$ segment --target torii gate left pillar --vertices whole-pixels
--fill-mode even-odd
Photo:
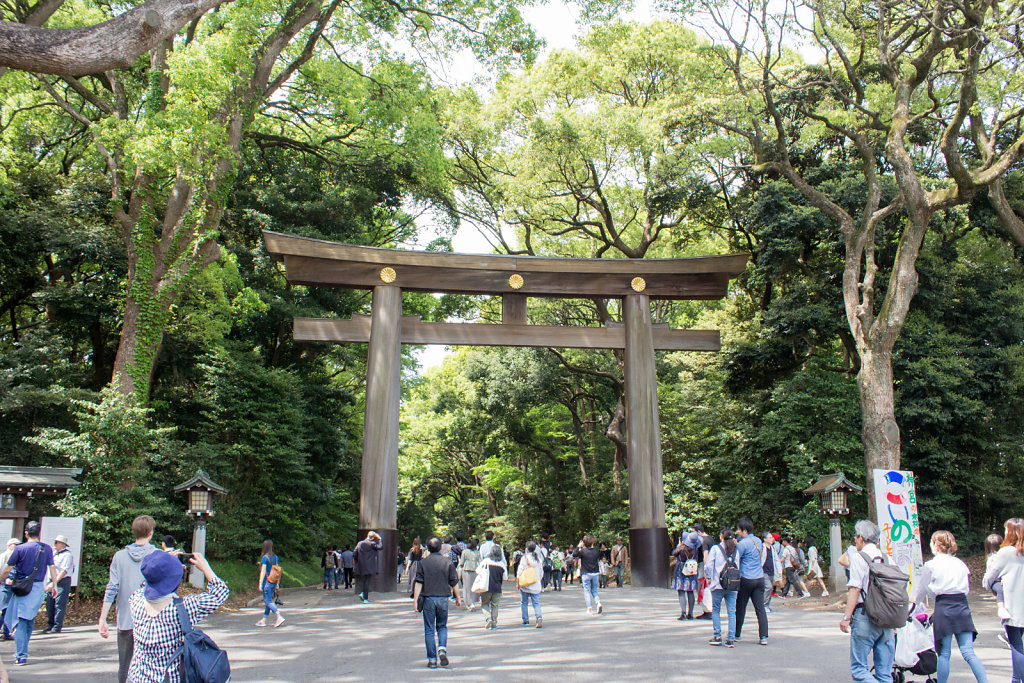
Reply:
[[[381,535],[382,549],[378,554],[379,572],[373,579],[372,589],[379,592],[395,591],[397,576],[397,502],[400,405],[402,296],[400,287],[391,284],[374,287],[372,298],[371,327],[368,352],[358,539],[362,540],[372,530]]]

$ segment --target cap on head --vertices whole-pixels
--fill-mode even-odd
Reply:
[[[183,567],[180,561],[175,555],[161,551],[149,553],[142,561],[140,570],[146,581],[144,592],[145,597],[150,600],[157,600],[175,592],[183,577]]]
[[[13,544],[14,545],[20,545],[22,541],[16,538],[10,538],[7,542],[8,547],[9,546]]]
[[[66,536],[61,534],[56,536],[54,540],[55,543],[59,542],[65,545],[65,546],[69,546],[69,540]]]

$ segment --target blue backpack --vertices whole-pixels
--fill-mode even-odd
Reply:
[[[173,601],[177,611],[179,624],[184,635],[184,642],[172,657],[172,662],[179,661],[180,683],[228,683],[230,679],[230,667],[226,653],[222,650],[203,632],[194,628],[180,597],[175,597]]]

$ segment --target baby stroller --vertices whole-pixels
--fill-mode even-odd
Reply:
[[[894,663],[892,675],[894,683],[904,683],[912,679],[907,678],[908,674],[913,675],[925,676],[925,683],[932,683],[936,680],[931,676],[937,672],[937,654],[934,647],[934,638],[931,624],[923,610],[918,615],[916,603],[910,606],[908,621],[905,626],[896,630],[896,641]]]

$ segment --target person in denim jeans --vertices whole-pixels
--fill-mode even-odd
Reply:
[[[600,564],[602,553],[600,549],[593,548],[595,540],[591,534],[587,534],[583,538],[574,552],[580,563],[581,581],[583,585],[587,613],[592,615],[595,605],[598,614],[602,613],[603,609],[598,593],[598,588],[600,576]]]
[[[544,559],[535,542],[531,540],[526,544],[526,552],[520,562],[517,572],[517,584],[521,597],[522,625],[529,625],[529,614],[528,605],[532,603],[536,621],[536,628],[542,628],[542,616],[539,595],[542,591],[543,563]],[[535,572],[535,582],[523,585],[523,577],[530,568]]]
[[[861,520],[856,523],[854,541],[857,552],[848,553],[850,564],[850,576],[848,582],[848,597],[845,615],[839,625],[842,632],[851,633],[850,650],[850,669],[853,681],[860,683],[891,683],[895,648],[894,630],[890,628],[879,628],[871,622],[864,610],[864,593],[868,587],[868,565],[861,552],[872,558],[880,558],[882,554],[877,545],[880,535],[879,527],[869,520]],[[874,674],[868,661],[869,656],[873,658]]]
[[[461,607],[462,603],[458,585],[458,577],[455,566],[447,555],[441,552],[441,539],[433,537],[426,542],[430,555],[419,562],[416,571],[413,599],[415,611],[422,611],[428,668],[437,668],[439,661],[441,666],[447,666],[449,662],[447,654],[447,625],[450,595],[454,594],[457,607]],[[419,604],[422,595],[424,604]]]
[[[712,600],[712,614],[713,636],[709,641],[710,645],[717,646],[734,647],[735,642],[737,590],[725,590],[721,582],[721,574],[730,556],[738,566],[737,545],[732,529],[723,529],[720,534],[721,543],[714,546],[706,556],[704,570],[708,585],[704,590],[711,590]],[[721,604],[725,601],[728,617],[728,626],[726,640],[722,641],[722,634],[720,614]]]
[[[323,590],[331,590],[334,588],[337,564],[334,550],[334,546],[328,546],[324,552],[321,561],[321,566],[323,569]]]
[[[259,627],[266,627],[266,618],[272,612],[276,615],[275,628],[283,624],[285,620],[275,602],[274,593],[278,587],[278,583],[273,583],[267,580],[270,572],[274,566],[279,564],[279,558],[274,552],[274,545],[272,539],[266,539],[263,543],[260,564],[260,571],[259,584],[265,604],[264,617],[254,624]]]

